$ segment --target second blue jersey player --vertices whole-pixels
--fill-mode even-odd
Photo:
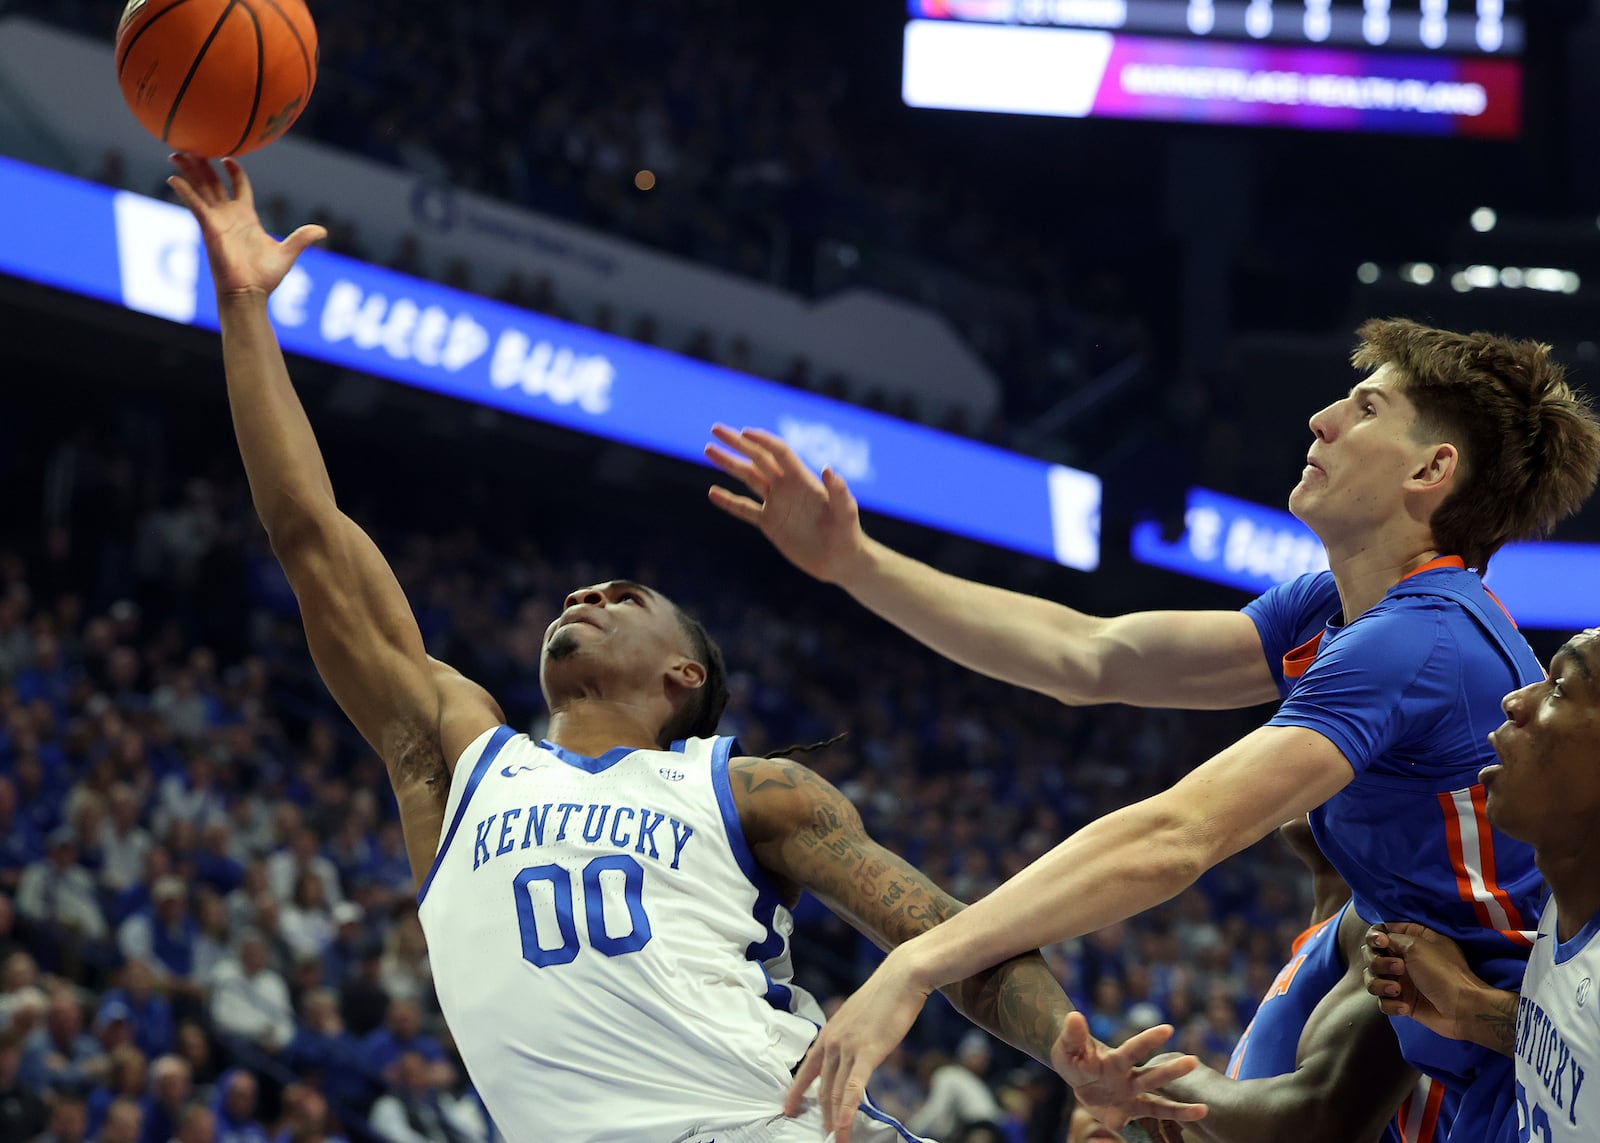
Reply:
[[[1519,976],[1538,914],[1531,852],[1489,829],[1476,774],[1490,758],[1486,736],[1499,722],[1499,697],[1542,676],[1537,661],[1480,576],[1503,544],[1540,534],[1584,502],[1600,469],[1600,426],[1543,346],[1480,334],[1462,335],[1395,320],[1365,324],[1354,362],[1365,374],[1349,393],[1312,416],[1310,450],[1288,505],[1324,542],[1331,570],[1273,590],[1242,612],[1159,612],[1100,619],[1040,600],[961,581],[893,553],[863,536],[852,497],[838,476],[812,477],[776,437],[722,430],[713,457],[756,496],[714,491],[713,502],[760,528],[790,559],[955,660],[1075,704],[1109,702],[1216,710],[1279,700],[1278,714],[1162,794],[1104,817],[1065,842],[959,918],[897,950],[816,1042],[797,1079],[824,1074],[824,1103],[840,1114],[911,1022],[930,989],[1019,951],[1093,931],[1171,898],[1215,864],[1308,810],[1322,848],[1352,889],[1354,920],[1343,925],[1346,958],[1357,959],[1365,920],[1421,919],[1459,939],[1486,980]],[[1512,1081],[1504,1059],[1409,1026],[1397,1028],[1407,1060],[1463,1093],[1451,1140],[1499,1139],[1511,1119]]]

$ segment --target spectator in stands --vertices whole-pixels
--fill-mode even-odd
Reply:
[[[295,886],[292,901],[280,911],[281,932],[291,954],[296,959],[309,957],[320,960],[333,940],[334,930],[323,881],[316,873],[309,870],[301,874]]]
[[[383,987],[391,998],[419,1001],[431,1000],[433,990],[426,940],[413,903],[393,924],[386,939],[381,972]]]
[[[12,1143],[23,1143],[44,1133],[49,1117],[48,1108],[36,1089],[20,1080],[19,1069],[21,1054],[18,1041],[8,1033],[0,1033],[0,1139]]]
[[[203,1026],[194,1022],[186,1022],[179,1025],[177,1040],[178,1053],[189,1066],[196,1097],[203,1097],[217,1080],[220,1068],[210,1037]]]
[[[78,854],[73,833],[69,827],[61,827],[50,835],[45,858],[29,865],[23,872],[16,903],[19,911],[30,924],[40,927],[60,942],[62,955],[83,954],[86,945],[105,940],[108,928],[99,905],[93,877],[78,861]]]
[[[334,1120],[330,1112],[328,1100],[314,1088],[304,1084],[292,1084],[285,1088],[283,1095],[283,1117],[272,1143],[345,1143],[343,1137],[332,1133]]]
[[[195,855],[195,876],[199,884],[219,894],[226,894],[240,886],[244,876],[244,864],[234,856],[233,816],[231,812],[228,823],[216,822],[208,825],[201,830],[199,847]]]
[[[210,980],[218,965],[230,956],[232,941],[229,914],[223,898],[212,890],[200,890],[196,902],[197,933],[195,937],[192,976],[195,981]]]
[[[4,964],[13,954],[22,950],[22,944],[16,932],[16,913],[11,897],[0,891],[0,965]]]
[[[379,1073],[369,1072],[368,1056],[361,1043],[346,1030],[339,1014],[337,994],[328,988],[309,993],[302,1010],[299,1028],[284,1053],[284,1061],[296,1074],[314,1082],[320,1090],[343,1109],[364,1110],[370,1103]]]
[[[340,1011],[343,1022],[353,1035],[364,1037],[374,1032],[383,1024],[387,1016],[390,1000],[381,980],[383,945],[374,939],[364,950],[359,960],[356,972],[344,982],[340,989]]]
[[[150,1068],[150,1080],[148,1097],[145,1104],[145,1118],[140,1143],[167,1143],[179,1134],[181,1121],[192,1094],[192,1074],[188,1063],[179,1056],[169,1054],[157,1058]]]
[[[88,1135],[87,1109],[83,1100],[75,1095],[63,1095],[52,1104],[46,1132],[37,1139],[34,1143],[85,1143]]]
[[[139,824],[140,805],[138,795],[131,785],[119,783],[112,788],[109,799],[109,813],[101,828],[100,845],[102,857],[100,873],[100,885],[113,893],[121,893],[138,880],[144,869],[146,857],[153,844],[151,837]]]
[[[398,1057],[389,1090],[374,1103],[368,1125],[385,1143],[465,1143],[486,1138],[481,1112],[474,1109],[472,1098],[455,1099],[443,1094],[434,1069],[420,1053],[408,1050]]]
[[[135,1098],[123,1097],[114,1100],[107,1109],[104,1121],[95,1139],[95,1143],[140,1143],[142,1131],[143,1109]]]
[[[176,874],[169,874],[158,880],[151,890],[152,905],[135,913],[119,926],[117,937],[119,950],[128,960],[140,960],[159,968],[165,975],[176,978],[190,977],[194,970],[194,954],[200,926],[189,910],[187,886]]]
[[[69,987],[58,988],[50,997],[44,1025],[33,1032],[23,1046],[20,1074],[24,1082],[41,1091],[49,1090],[76,1096],[84,1095],[105,1073],[107,1061],[96,1040],[83,1031],[83,1013],[78,1000]]]
[[[101,1005],[101,1015],[113,1004],[121,1005],[129,1014],[134,1030],[134,1041],[147,1056],[152,1059],[170,1052],[175,1044],[175,1029],[171,1003],[167,997],[156,991],[157,975],[148,962],[141,959],[129,959],[120,973],[121,986],[107,993]]]
[[[937,1137],[958,1137],[967,1126],[983,1122],[996,1122],[1003,1116],[1003,1111],[985,1079],[991,1060],[989,1039],[982,1031],[972,1030],[963,1037],[959,1045],[957,1061],[935,1069],[930,1079],[927,1102],[906,1125],[913,1134]]]
[[[0,775],[0,887],[10,892],[16,891],[25,868],[43,856],[44,850],[43,842],[31,820],[17,813],[17,797],[15,785],[8,776]],[[0,750],[0,758],[4,758],[5,751]]]
[[[357,971],[363,949],[371,941],[364,927],[365,912],[361,906],[353,901],[345,901],[335,906],[330,914],[335,933],[324,952],[324,979],[330,986],[339,987]]]
[[[87,1098],[90,1134],[97,1134],[105,1124],[111,1108],[117,1101],[128,1100],[139,1108],[145,1096],[148,1082],[148,1069],[145,1055],[136,1047],[128,1043],[108,1053],[107,1071],[103,1081],[95,1086]],[[137,1136],[126,1143],[139,1143]]]
[[[226,806],[221,791],[217,788],[215,763],[204,750],[191,747],[184,772],[167,775],[158,785],[152,821],[155,834],[163,838],[175,822],[186,822],[200,829],[217,822],[227,823]]]
[[[184,1110],[179,1123],[179,1128],[174,1138],[177,1143],[218,1143],[218,1119],[213,1111],[201,1104],[191,1104]]]
[[[275,1051],[288,1043],[294,1033],[294,1023],[287,985],[282,977],[267,966],[267,944],[261,933],[252,930],[240,935],[236,957],[224,961],[217,967],[211,981],[210,1017],[220,1034],[236,1037],[269,1051]]]
[[[92,1033],[103,1054],[109,1059],[120,1048],[136,1048],[132,1015],[127,1005],[115,1000],[101,1003],[92,1025]],[[98,1127],[99,1120],[91,1107],[91,1127]]]
[[[257,1118],[258,1085],[255,1075],[241,1068],[233,1068],[220,1077],[212,1103],[212,1110],[216,1118],[216,1143],[268,1143],[266,1131]]]
[[[274,895],[281,901],[293,900],[298,882],[307,874],[317,877],[322,883],[324,902],[331,904],[343,900],[337,869],[331,861],[319,853],[319,843],[316,833],[308,827],[300,826],[293,831],[289,845],[269,857],[267,861],[268,883]]]
[[[393,1082],[392,1070],[401,1056],[413,1052],[431,1065],[441,1064],[446,1059],[442,1047],[437,1040],[422,1031],[422,1013],[417,1001],[395,997],[390,1004],[386,1024],[368,1035],[362,1044],[366,1067],[369,1073],[387,1082]]]

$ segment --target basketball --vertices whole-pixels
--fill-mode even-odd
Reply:
[[[303,0],[130,0],[120,21],[114,54],[122,95],[141,124],[170,148],[212,158],[247,154],[273,141],[291,126],[307,104],[316,78],[317,31]]]

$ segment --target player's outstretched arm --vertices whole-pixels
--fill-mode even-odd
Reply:
[[[1509,1057],[1514,1054],[1519,994],[1492,987],[1473,972],[1459,946],[1449,938],[1417,923],[1404,922],[1375,925],[1368,929],[1363,944],[1365,989],[1379,1000],[1379,1007],[1385,1015],[1409,1017],[1447,1038],[1473,1042]]]
[[[325,235],[321,227],[302,227],[280,243],[261,227],[248,178],[236,163],[225,159],[231,189],[206,160],[179,154],[171,186],[199,221],[217,293],[229,404],[255,507],[298,599],[313,660],[337,702],[387,766],[400,804],[412,869],[421,878],[434,858],[449,768],[472,738],[500,721],[499,711],[481,690],[426,656],[416,620],[390,567],[365,532],[339,510],[318,444],[290,378],[268,316],[267,299],[306,248]]]
[[[884,950],[891,949],[958,913],[964,907],[913,866],[869,837],[855,807],[825,779],[793,760],[743,758],[730,764],[730,779],[742,827],[759,864],[790,887],[811,892]],[[1135,1066],[1169,1038],[1171,1027],[1148,1030],[1116,1050],[1094,1040],[1038,952],[1030,950],[941,990],[970,1020],[1061,1073],[1100,1117],[1118,1124],[1138,1114],[1190,1118],[1204,1111],[1146,1093],[1188,1071],[1198,1062],[1191,1056],[1177,1057],[1152,1070]],[[839,1129],[838,1143],[848,1143],[849,1121],[863,1095],[857,1090],[848,1103],[822,1109],[829,1129]]]
[[[817,579],[837,584],[870,610],[944,656],[983,674],[1051,696],[1071,705],[1118,702],[1147,706],[1218,709],[1255,705],[1278,695],[1253,622],[1240,612],[1148,612],[1107,619],[1087,615],[1057,603],[961,579],[904,556],[865,536],[856,502],[842,477],[826,469],[819,480],[782,439],[761,429],[736,430],[718,425],[706,455],[752,494],[747,497],[713,486],[709,499],[722,510],[760,529],[788,560]]]
[[[1366,994],[1359,970],[1347,973],[1314,1010],[1301,1036],[1296,1070],[1283,1076],[1237,1081],[1203,1065],[1167,1086],[1164,1092],[1180,1100],[1205,1102],[1209,1110],[1205,1119],[1186,1128],[1191,1136],[1212,1143],[1341,1143],[1378,1138],[1417,1081],[1418,1073],[1406,1064],[1388,1020]]]
[[[864,1081],[906,1033],[929,992],[1021,953],[1092,932],[1170,900],[1215,864],[1265,836],[1283,822],[1315,808],[1349,783],[1354,772],[1328,738],[1301,727],[1263,727],[1199,767],[1168,791],[1101,818],[1069,838],[973,906],[894,950],[819,1034],[810,1054],[823,1060],[825,1098],[836,1098],[840,1088]]]

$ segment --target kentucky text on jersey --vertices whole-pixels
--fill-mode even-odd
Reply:
[[[694,834],[694,828],[662,812],[642,806],[566,802],[546,803],[491,814],[474,824],[473,872],[500,856],[553,842],[569,842],[569,831],[574,845],[578,838],[589,845],[625,851],[662,862],[677,870],[685,848]]]
[[[1516,1032],[1516,1053],[1519,1059],[1532,1068],[1558,1109],[1565,1113],[1571,1125],[1577,1126],[1578,1097],[1586,1078],[1586,1073],[1568,1043],[1537,1001],[1525,995],[1519,999]]]

